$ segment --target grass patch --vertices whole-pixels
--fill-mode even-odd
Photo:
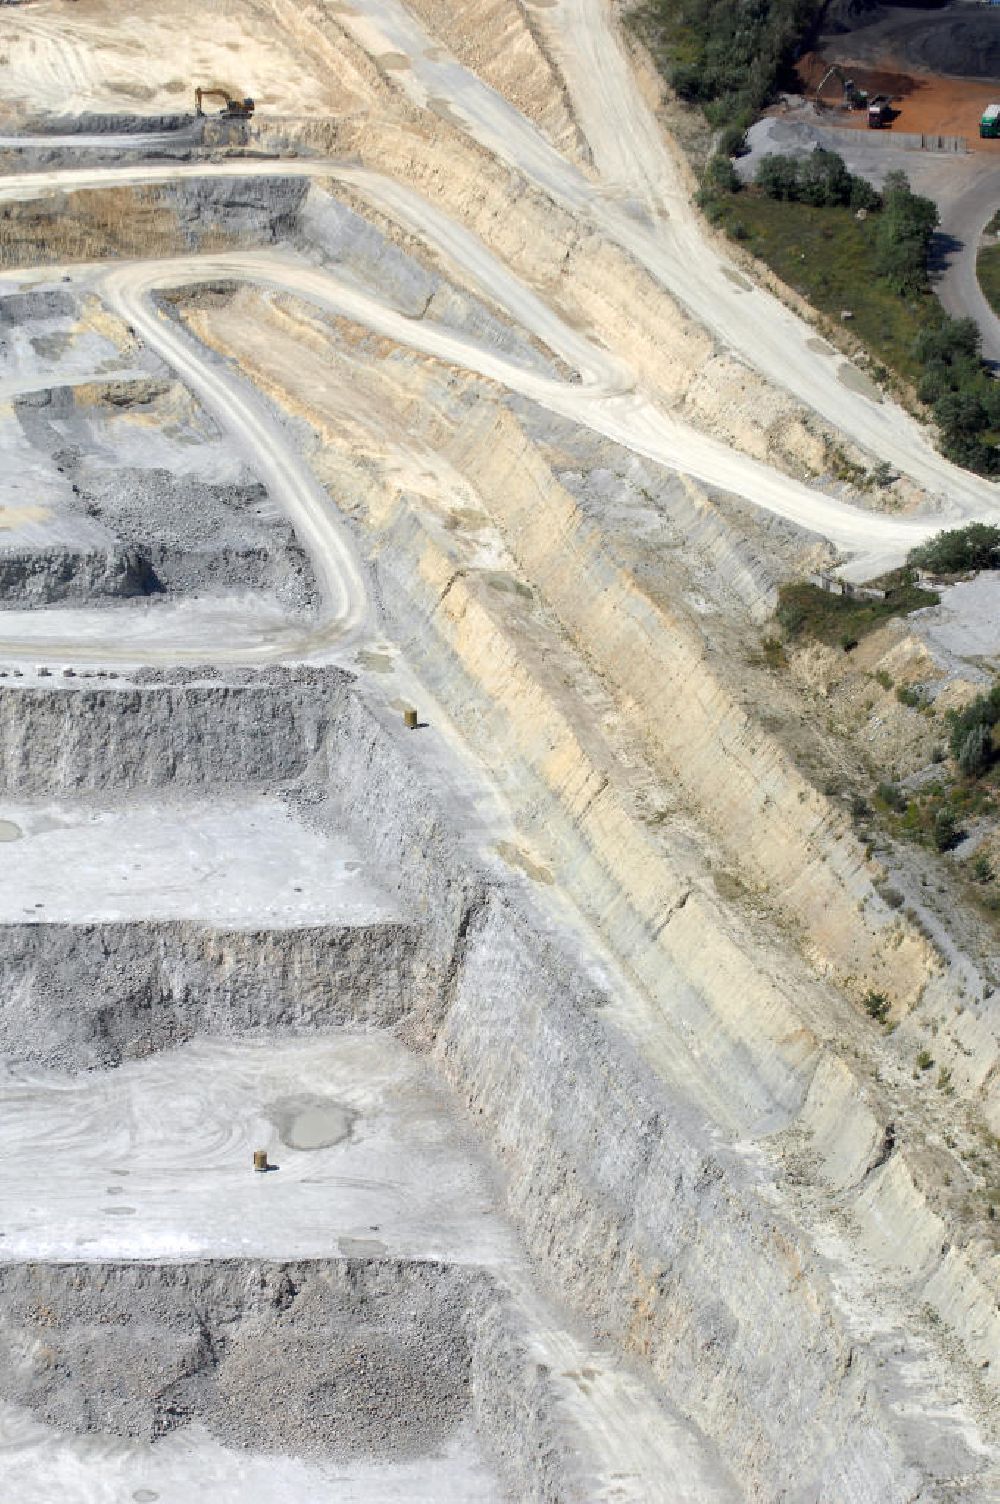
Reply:
[[[977,264],[977,276],[984,295],[995,313],[1000,317],[1000,244],[985,246],[979,253]]]
[[[780,589],[777,619],[788,638],[809,637],[828,645],[849,648],[892,618],[937,604],[940,598],[936,592],[922,588],[912,582],[908,571],[898,571],[881,582],[887,591],[886,600],[859,600],[832,594],[811,583],[802,582],[783,585]]]
[[[914,350],[918,334],[929,325],[943,321],[943,310],[931,291],[901,297],[879,278],[876,242],[876,214],[860,222],[850,208],[821,207],[769,198],[753,188],[713,199],[710,215],[794,290],[836,321],[845,309],[851,310],[850,329],[880,363],[915,385],[923,372]],[[837,379],[831,362],[830,381]]]

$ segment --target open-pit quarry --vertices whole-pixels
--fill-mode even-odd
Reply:
[[[607,0],[40,0],[0,9],[0,1498],[15,1504],[344,1504],[348,1501],[891,1504],[1000,1498],[1000,1055],[992,961],[885,890],[886,873],[821,775],[834,718],[760,651],[782,582],[822,569],[868,581],[945,525],[998,518],[996,487],[944,461],[918,423],[791,306],[731,263],[692,205],[693,182],[662,124],[657,76]],[[255,99],[250,119],[192,114],[195,84]],[[899,473],[892,506],[843,477],[882,464]],[[930,1037],[947,1093],[912,1063]],[[892,1027],[861,1006],[877,990]]]

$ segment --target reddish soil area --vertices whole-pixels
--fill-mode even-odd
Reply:
[[[1000,140],[980,140],[977,123],[985,107],[991,103],[1000,103],[1000,80],[994,81],[945,77],[928,73],[907,73],[894,68],[889,57],[882,66],[852,64],[838,56],[836,62],[861,90],[890,96],[897,114],[891,128],[898,132],[965,137],[971,150],[1000,153]],[[867,130],[867,114],[863,111],[845,111],[841,109],[842,85],[834,76],[823,89],[822,102],[828,106],[829,124]],[[804,96],[812,101],[817,86],[831,65],[831,57],[809,52],[802,58],[797,69]]]

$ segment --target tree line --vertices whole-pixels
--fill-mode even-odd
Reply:
[[[673,89],[685,101],[700,106],[711,125],[726,130],[725,149],[734,150],[751,123],[776,92],[783,74],[795,59],[823,9],[825,0],[645,0],[636,17]]]
[[[755,185],[769,198],[821,208],[836,207],[873,212],[874,272],[892,293],[910,300],[930,293],[930,263],[932,239],[940,218],[934,201],[913,192],[903,171],[888,172],[881,193],[860,176],[850,173],[839,154],[817,147],[805,157],[772,153],[762,158],[755,171]],[[917,386],[918,397],[929,406],[939,431],[941,451],[956,463],[986,476],[1000,475],[1000,450],[991,438],[1000,427],[1000,383],[991,376],[982,359],[980,332],[972,319],[949,319],[935,302],[928,321],[916,339],[912,352],[921,372]],[[711,191],[739,192],[741,185],[731,160],[717,156],[709,162],[705,180]]]

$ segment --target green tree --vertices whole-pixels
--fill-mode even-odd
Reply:
[[[894,171],[887,175],[882,196],[883,206],[877,222],[876,239],[876,272],[894,291],[903,296],[916,295],[926,290],[928,283],[928,260],[931,238],[938,222],[938,211],[932,200],[913,194],[903,172]]]
[[[926,542],[911,550],[908,556],[908,564],[942,573],[957,573],[987,569],[1000,569],[1000,527],[983,523],[972,523],[963,528],[942,531]]]
[[[914,353],[923,366],[937,360],[947,366],[971,367],[977,368],[980,355],[981,337],[978,327],[971,318],[945,319],[937,324],[926,326],[921,332],[914,345]]]
[[[881,196],[875,188],[863,177],[852,174],[849,204],[852,209],[856,210],[861,209],[870,210],[880,208],[882,201]]]
[[[971,778],[977,778],[988,769],[992,760],[992,737],[990,729],[983,723],[969,730],[962,741],[958,750],[957,761],[962,773]]]
[[[768,154],[763,157],[756,168],[755,182],[769,197],[783,201],[796,201],[800,193],[800,169],[798,160],[791,155],[779,154]]]
[[[842,158],[834,152],[817,147],[804,161],[800,174],[800,197],[802,201],[817,207],[842,206],[850,203],[852,179]]]
[[[662,62],[671,86],[682,98],[700,106],[714,126],[738,125],[743,131],[774,94],[783,71],[790,63],[824,5],[822,0],[720,0],[645,0],[636,16]]]

